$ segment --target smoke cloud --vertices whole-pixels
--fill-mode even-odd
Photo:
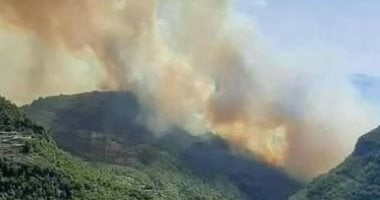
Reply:
[[[310,178],[333,167],[349,154],[357,138],[376,124],[376,117],[355,92],[345,78],[334,72],[322,73],[317,70],[307,71],[302,68],[288,68],[285,63],[274,63],[261,49],[258,38],[248,39],[247,35],[254,36],[253,32],[238,29],[231,24],[230,2],[226,0],[182,1],[167,0],[0,0],[0,72],[3,76],[0,82],[0,91],[19,103],[25,103],[36,97],[60,93],[74,93],[91,90],[129,90],[135,93],[148,112],[148,125],[158,134],[173,126],[179,126],[197,135],[210,131],[229,141],[238,151],[251,153],[264,161],[284,169],[296,177]]]

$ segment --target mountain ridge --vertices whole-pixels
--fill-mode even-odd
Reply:
[[[168,153],[174,157],[178,158],[180,162],[194,174],[202,179],[210,180],[223,179],[237,187],[248,199],[257,200],[278,200],[285,199],[300,188],[301,184],[288,176],[280,170],[246,156],[234,152],[225,141],[212,134],[200,137],[194,136],[178,128],[174,128],[166,133],[161,137],[157,137],[141,123],[140,113],[141,109],[135,97],[129,92],[91,92],[77,95],[67,95],[42,98],[23,108],[31,118],[57,130],[53,136],[60,147],[82,158],[89,159],[97,159],[102,162],[130,166],[136,165],[136,160],[131,158],[143,146],[155,149],[145,157],[155,157],[153,152],[161,150]],[[102,116],[112,116],[106,119]],[[149,164],[149,158],[144,161]],[[273,194],[273,190],[278,191]]]
[[[162,162],[152,162],[150,166],[138,168],[125,167],[97,162],[86,162],[59,149],[51,138],[51,132],[33,122],[13,104],[1,97],[0,98],[0,138],[1,142],[0,149],[5,148],[4,144],[9,144],[12,151],[0,151],[0,200],[17,199],[92,199],[108,200],[113,199],[148,200],[161,199],[175,200],[180,199],[199,199],[204,200],[233,199],[245,199],[234,188],[221,181],[217,183],[207,182],[196,177],[181,167],[179,163],[168,154],[160,154]],[[26,132],[28,136],[23,137]]]

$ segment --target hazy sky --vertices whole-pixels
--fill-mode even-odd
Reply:
[[[234,6],[237,11],[250,19],[248,22],[255,26],[260,36],[271,50],[275,50],[277,57],[284,59],[289,63],[306,67],[338,69],[348,73],[362,73],[380,76],[380,0],[235,0]]]

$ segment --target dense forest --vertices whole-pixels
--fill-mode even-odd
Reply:
[[[188,180],[195,179],[227,193],[239,193],[244,199],[255,200],[285,200],[300,188],[301,184],[290,177],[280,169],[263,163],[250,154],[236,151],[224,140],[212,133],[194,136],[182,129],[174,127],[158,134],[153,132],[146,124],[147,120],[144,115],[144,107],[140,106],[135,96],[128,92],[90,92],[76,95],[62,95],[38,99],[29,105],[22,107],[28,116],[35,121],[55,131],[52,136],[59,147],[85,160],[131,168],[150,176],[159,178],[165,187],[170,186],[176,188],[182,185],[181,178],[173,174],[186,174]],[[186,186],[190,191],[197,190],[192,186]],[[173,183],[168,180],[179,180]],[[183,195],[183,189],[178,192]],[[191,199],[191,194],[186,197]]]
[[[0,98],[0,133],[1,137],[0,156],[0,199],[128,199],[206,199],[241,199],[245,198],[233,187],[220,181],[216,184],[198,178],[180,167],[179,163],[167,154],[163,153],[159,163],[152,162],[149,166],[138,169],[114,165],[92,162],[85,162],[59,149],[51,138],[51,132],[29,120],[16,106],[3,98]]]

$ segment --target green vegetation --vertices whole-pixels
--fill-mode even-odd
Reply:
[[[380,127],[365,135],[360,138],[352,155],[347,158],[341,165],[327,174],[321,176],[312,181],[307,187],[291,198],[291,200],[371,200],[380,199]]]
[[[12,140],[4,139],[0,142],[8,144],[7,151],[0,151],[0,199],[97,199],[127,199],[133,200],[158,199],[163,200],[170,199],[174,200],[183,199],[217,200],[222,199],[243,199],[235,188],[221,181],[217,182],[207,182],[196,177],[190,172],[185,170],[178,162],[165,152],[159,152],[160,162],[155,162],[136,168],[85,162],[66,153],[59,149],[51,139],[49,131],[33,123],[12,104],[0,96],[0,135],[12,134]],[[24,137],[25,132],[32,137]],[[0,143],[0,149],[5,147]],[[14,150],[9,154],[8,150]],[[142,152],[148,154],[150,152]]]
[[[228,199],[243,196],[251,200],[284,200],[299,189],[301,184],[294,180],[278,169],[256,160],[253,156],[240,154],[230,149],[229,144],[214,134],[207,134],[200,136],[194,136],[179,128],[171,129],[157,137],[146,125],[144,117],[144,108],[139,105],[134,95],[127,92],[91,92],[82,94],[70,95],[63,95],[38,99],[31,104],[23,107],[24,111],[35,121],[54,130],[52,137],[59,147],[72,154],[86,160],[121,166],[139,172],[144,179],[160,191],[165,191],[165,199],[205,199],[209,198]]]

